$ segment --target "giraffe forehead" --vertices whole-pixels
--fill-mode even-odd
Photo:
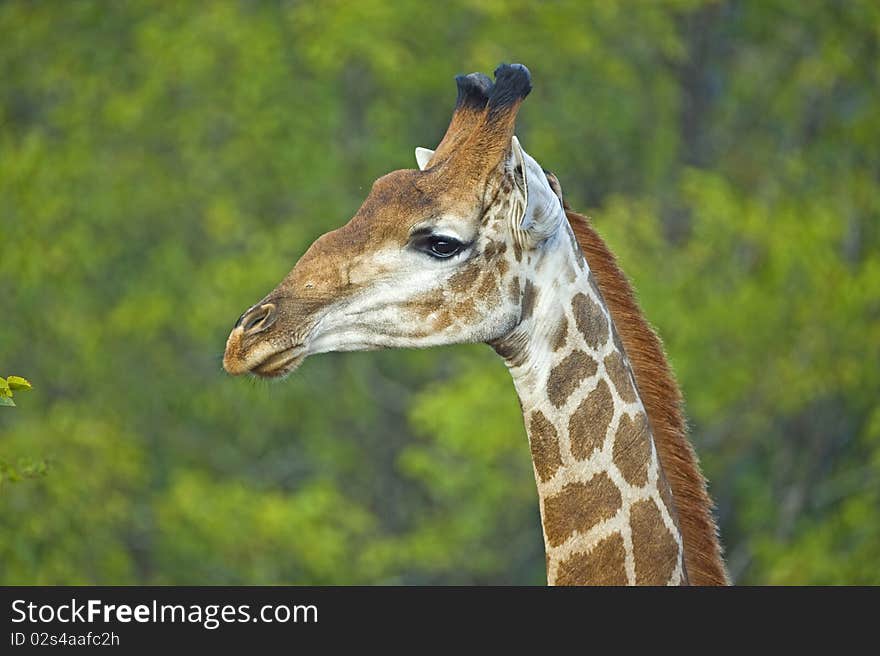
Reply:
[[[351,220],[344,225],[319,237],[299,260],[289,277],[289,281],[296,285],[307,285],[316,281],[343,283],[351,266],[362,260],[364,256],[376,253],[390,246],[403,246],[408,240],[412,226],[436,214],[439,210],[437,198],[424,190],[418,183],[418,171],[401,170],[390,173],[376,180],[369,194]]]
[[[375,181],[369,194],[351,221],[340,229],[340,236],[357,246],[383,241],[392,241],[402,244],[406,242],[413,230],[422,227],[432,227],[438,230],[446,229],[458,233],[474,233],[476,228],[470,229],[480,210],[480,195],[476,188],[451,179],[447,171],[398,170],[385,175]]]
[[[369,194],[351,221],[341,229],[354,241],[361,245],[366,242],[377,240],[405,241],[413,225],[438,214],[441,208],[442,196],[428,185],[421,172],[413,170],[402,170],[392,172],[376,180],[373,185]]]

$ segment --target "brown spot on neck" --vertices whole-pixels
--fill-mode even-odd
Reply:
[[[584,399],[573,413],[569,421],[569,432],[572,455],[580,461],[589,458],[595,450],[601,449],[614,411],[613,400],[608,386],[604,379],[600,379],[596,386]]]
[[[551,346],[554,352],[560,350],[566,343],[568,332],[568,321],[564,314],[553,333],[551,340]]]
[[[669,484],[663,469],[662,463],[658,463],[659,468],[657,486],[661,502],[666,509],[674,524],[679,533],[681,533],[681,528],[678,513],[674,502]],[[682,562],[682,585],[691,585],[686,562]]]
[[[541,411],[532,411],[529,423],[529,442],[533,461],[537,474],[542,481],[547,481],[553,476],[562,464],[557,432],[554,426]]]
[[[659,495],[662,502],[676,527],[680,530],[679,518],[676,505],[673,499],[670,487],[663,468],[662,463],[658,463],[659,467],[657,486],[659,491]]]
[[[616,351],[607,356],[604,361],[605,368],[614,385],[621,399],[627,403],[631,403],[635,401],[637,397],[631,379],[629,369],[623,357],[620,352]]]
[[[630,510],[630,522],[635,563],[636,585],[667,585],[678,562],[679,554],[678,545],[664,523],[659,509],[653,499],[648,499],[635,503]]]
[[[559,546],[575,533],[585,533],[595,525],[614,516],[623,503],[620,492],[605,472],[595,474],[587,483],[568,483],[559,493],[544,500],[544,527],[548,542],[553,547]]]
[[[597,362],[584,352],[579,350],[575,350],[567,356],[550,371],[547,384],[547,397],[556,408],[563,406],[569,397],[584,379],[595,374],[598,367]]]
[[[576,323],[587,344],[595,349],[607,341],[609,334],[608,322],[600,307],[591,299],[583,293],[577,293],[573,299],[572,306]]]
[[[613,458],[616,466],[628,483],[638,487],[645,485],[648,480],[648,468],[651,451],[651,438],[646,417],[642,412],[633,419],[628,415],[622,415],[615,437],[613,451]]]
[[[625,550],[622,536],[618,533],[614,533],[601,541],[587,552],[574,554],[560,564],[558,568],[555,584],[560,586],[593,585],[624,586],[628,583],[625,567]]]

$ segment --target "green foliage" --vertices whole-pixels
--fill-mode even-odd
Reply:
[[[20,458],[17,463],[11,464],[0,460],[0,488],[6,482],[17,482],[26,479],[45,475],[48,468],[48,463],[44,460],[35,460],[27,458]]]
[[[5,379],[0,375],[0,406],[13,407],[16,405],[13,398],[16,391],[28,390],[32,389],[31,384],[24,378],[17,376],[10,376]]]
[[[518,132],[527,150],[558,175],[572,205],[588,210],[633,279],[648,317],[659,329],[683,387],[695,444],[711,483],[734,578],[747,583],[878,583],[880,475],[880,304],[880,85],[878,81],[880,8],[873,0],[827,3],[686,0],[633,4],[621,1],[538,3],[516,0],[426,2],[158,3],[1,3],[0,22],[0,365],[41,382],[24,408],[0,413],[0,461],[0,492],[0,579],[1,583],[541,583],[543,555],[535,492],[522,421],[506,369],[487,347],[318,356],[280,386],[227,378],[218,358],[234,317],[278,283],[315,236],[349,219],[376,176],[413,164],[413,146],[437,144],[454,101],[453,75],[520,60],[532,69],[535,89],[522,109]],[[0,403],[18,390],[8,378],[0,386]]]

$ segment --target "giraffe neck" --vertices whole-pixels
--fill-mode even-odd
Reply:
[[[569,225],[565,221],[556,236],[551,238],[532,267],[536,275],[524,283],[522,320],[510,334],[492,344],[508,365],[518,393],[529,440],[539,496],[549,584],[636,584],[659,585],[687,583],[682,541],[672,497],[655,448],[648,419],[634,383],[633,374],[607,308]]]

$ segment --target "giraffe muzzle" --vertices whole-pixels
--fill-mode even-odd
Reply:
[[[290,310],[279,309],[278,299],[273,296],[273,302],[263,301],[254,306],[241,315],[234,325],[227,341],[223,359],[223,366],[227,373],[235,376],[250,373],[261,377],[274,378],[284,376],[298,367],[307,355],[305,336],[301,339],[287,332],[288,325],[284,317],[290,318]]]

